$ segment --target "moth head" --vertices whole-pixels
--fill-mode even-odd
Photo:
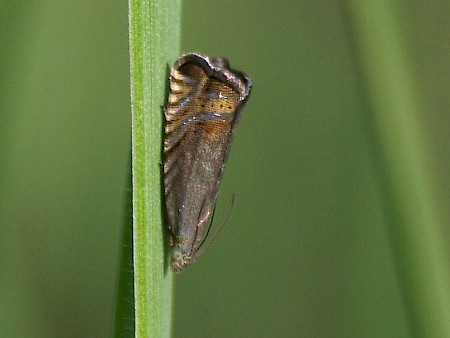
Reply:
[[[228,69],[230,68],[230,64],[227,58],[223,57],[218,57],[211,59],[210,62],[214,67],[222,69]]]
[[[172,77],[176,82],[180,79],[189,80],[188,86],[181,86],[177,83],[175,86],[176,91],[182,92],[186,87],[189,93],[191,85],[195,82],[205,84],[208,78],[216,79],[220,83],[229,87],[238,94],[238,98],[241,104],[245,103],[250,93],[252,85],[252,81],[246,74],[232,69],[227,58],[223,57],[210,58],[197,53],[189,53],[180,57],[174,64],[172,72]]]

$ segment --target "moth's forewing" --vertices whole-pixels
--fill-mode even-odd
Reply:
[[[177,61],[171,71],[168,103],[165,111],[166,123],[164,143],[164,154],[165,196],[169,230],[171,234],[171,244],[173,248],[173,269],[178,272],[195,259],[195,255],[208,232],[218,193],[218,189],[229,150],[232,136],[242,107],[246,101],[251,87],[251,81],[247,76],[229,69],[226,59],[211,60],[198,54],[191,53],[183,56]]]

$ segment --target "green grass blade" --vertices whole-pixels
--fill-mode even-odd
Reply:
[[[384,179],[382,185],[397,266],[412,334],[421,337],[450,337],[450,317],[449,276],[445,248],[445,237],[441,235],[443,229],[430,184],[430,161],[426,143],[426,132],[419,121],[421,114],[420,99],[405,42],[401,36],[399,18],[389,0],[377,1],[347,1],[349,21],[353,36],[369,105],[372,111],[371,122],[376,150]]]
[[[132,126],[132,179],[133,241],[135,336],[142,337],[170,337],[171,331],[173,277],[166,260],[167,250],[163,227],[161,174],[162,115],[161,106],[165,102],[167,79],[167,66],[173,63],[179,53],[181,2],[177,0],[166,1],[160,0],[129,0],[129,22],[131,82]],[[126,325],[120,326],[126,330]],[[122,332],[115,332],[120,336]]]

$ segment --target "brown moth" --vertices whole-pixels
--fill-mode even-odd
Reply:
[[[223,173],[234,131],[239,120],[240,114],[249,96],[252,83],[247,75],[231,69],[227,59],[221,57],[212,59],[196,53],[190,53],[181,56],[172,67],[170,75],[170,91],[165,112],[166,123],[164,141],[164,176],[166,211],[172,251],[172,269],[179,274],[187,265],[194,262],[210,228],[218,193],[218,189]]]

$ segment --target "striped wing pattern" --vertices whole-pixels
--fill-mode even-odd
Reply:
[[[209,229],[217,197],[217,192],[230,145],[233,132],[239,117],[240,108],[248,96],[251,84],[250,80],[239,73],[234,73],[221,63],[216,64],[207,58],[197,54],[187,54],[179,59],[171,70],[170,79],[170,91],[165,112],[166,121],[164,143],[164,178],[168,227],[171,235],[171,244],[174,250],[172,267],[178,272],[195,259],[195,254],[205,239]],[[227,81],[227,77],[233,76],[234,82]],[[243,93],[242,88],[248,90]]]

